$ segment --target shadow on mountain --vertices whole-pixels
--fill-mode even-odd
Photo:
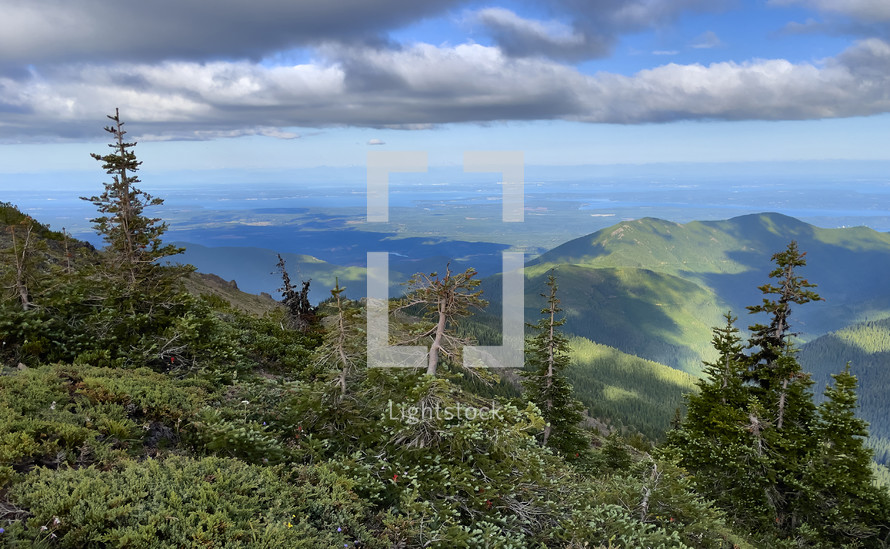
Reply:
[[[700,307],[712,300],[707,293],[693,283],[673,276],[642,269],[623,269],[591,268],[573,265],[560,265],[556,271],[560,297],[566,318],[565,331],[618,349],[625,352],[690,372],[697,372],[700,368],[700,349],[691,348],[684,344],[691,330],[697,333],[708,328],[700,321],[717,315],[717,308],[713,307],[704,315]],[[527,276],[525,290],[525,320],[534,323],[539,317],[545,301],[540,295],[546,291],[547,272]],[[485,297],[493,302],[489,309],[496,310],[500,307],[501,293],[501,277],[496,276],[485,279],[482,285]]]

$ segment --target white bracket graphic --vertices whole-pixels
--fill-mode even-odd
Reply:
[[[464,156],[464,172],[495,172],[502,173],[502,222],[524,222],[524,153],[520,151],[465,151]]]
[[[389,172],[426,172],[428,168],[428,154],[424,151],[373,151],[368,153],[366,170],[367,190],[367,222],[389,222]]]
[[[520,252],[503,252],[502,257],[502,344],[498,346],[465,346],[463,354],[464,367],[481,368],[521,367],[523,363],[524,337],[524,254]],[[428,351],[425,346],[389,346],[389,252],[367,252],[367,358],[369,367],[423,368],[426,364]],[[368,152],[367,179],[367,222],[387,222],[389,218],[389,172],[427,172],[428,161],[426,152],[392,151]],[[503,206],[502,222],[522,222],[524,218],[524,156],[522,152],[510,151],[467,151],[464,156],[464,172],[498,172],[503,174],[502,189]]]

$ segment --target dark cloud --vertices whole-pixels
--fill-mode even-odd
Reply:
[[[31,64],[78,61],[100,62],[125,60],[147,62],[169,59],[205,60],[241,58],[256,59],[277,51],[327,41],[380,43],[386,40],[381,34],[424,17],[435,15],[459,4],[464,0],[426,0],[414,2],[399,0],[255,0],[248,2],[241,0],[165,0],[108,2],[104,0],[0,0],[0,66],[16,67]]]
[[[614,36],[585,32],[576,27],[554,22],[541,22],[521,18],[513,12],[502,8],[489,8],[478,11],[473,18],[475,22],[485,27],[492,38],[507,55],[519,57],[540,56],[564,60],[580,60],[605,56],[611,50],[614,40]]]
[[[733,4],[727,0],[556,0],[549,4],[553,12],[554,20],[544,21],[525,19],[511,11],[500,8],[490,8],[477,11],[471,19],[487,30],[492,39],[509,55],[522,57],[541,56],[559,60],[572,61],[603,57],[608,56],[621,34],[669,25],[684,13],[721,11]]]

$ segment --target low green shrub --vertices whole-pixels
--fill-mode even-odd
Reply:
[[[29,518],[8,525],[2,541],[11,546],[29,547],[43,545],[66,548],[114,547],[140,549],[198,547],[216,548],[245,547],[287,548],[350,547],[390,547],[389,543],[372,535],[365,525],[370,522],[365,505],[351,489],[352,483],[325,466],[263,467],[246,464],[238,460],[213,457],[197,459],[175,456],[163,460],[125,461],[108,472],[95,467],[59,470],[36,469],[10,490],[9,497],[13,504],[29,513]]]
[[[0,487],[13,479],[12,471],[24,472],[35,466],[59,467],[64,466],[80,467],[95,463],[109,465],[127,456],[153,454],[178,443],[180,429],[191,415],[207,399],[208,391],[196,381],[174,379],[147,369],[123,370],[78,365],[70,366],[55,365],[19,370],[0,376]]]

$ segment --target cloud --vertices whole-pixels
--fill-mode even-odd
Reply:
[[[879,37],[886,40],[890,39],[890,3],[886,0],[770,0],[768,4],[776,6],[799,5],[820,12],[823,16],[822,20],[809,18],[804,22],[790,22],[781,30],[787,34],[810,34],[817,33],[835,35],[850,35],[864,37]]]
[[[662,56],[671,56],[679,54],[679,50],[656,50],[652,52],[653,55]]]
[[[724,45],[715,32],[711,31],[707,31],[695,38],[691,45],[692,48],[699,49],[709,49],[719,47]]]
[[[384,145],[385,143],[383,140],[375,138],[371,138],[373,139],[368,140],[367,145],[375,146],[378,145]]]
[[[75,66],[32,73],[26,78],[0,77],[0,139],[7,141],[83,138],[104,139],[101,126],[109,109],[119,106],[136,139],[142,134],[152,138],[201,139],[261,133],[285,138],[292,127],[349,126],[414,129],[447,123],[561,119],[600,123],[634,124],[683,120],[785,120],[859,116],[890,112],[890,44],[877,38],[857,42],[841,54],[817,64],[789,62],[781,59],[685,65],[670,63],[629,76],[609,73],[583,74],[568,66],[541,58],[511,58],[498,48],[473,44],[445,47],[420,44],[398,50],[349,47],[330,48],[324,61],[284,67],[265,67],[247,62],[173,62]]]
[[[840,14],[866,23],[881,22],[890,22],[890,3],[885,0],[770,0],[769,4],[782,6],[789,5],[801,5],[808,8],[823,12]]]
[[[425,0],[421,2],[404,2],[400,0],[326,0],[322,2],[283,0],[219,0],[212,2],[201,0],[168,0],[109,2],[102,0],[30,0],[0,0],[0,67],[19,67],[49,63],[76,61],[80,62],[185,60],[256,59],[281,50],[330,41],[373,43],[383,41],[381,34],[417,20],[438,14],[460,4],[464,0]]]
[[[472,18],[476,23],[486,27],[493,39],[507,55],[522,57],[539,55],[553,58],[577,60],[604,56],[609,52],[613,41],[612,37],[602,36],[583,32],[569,25],[556,21],[540,21],[522,18],[510,10],[499,8],[488,8],[476,12]]]
[[[501,8],[482,9],[472,14],[471,20],[487,29],[492,39],[508,55],[520,57],[541,56],[559,60],[575,61],[603,57],[611,52],[620,35],[639,31],[644,29],[669,25],[686,12],[710,12],[724,10],[732,3],[727,0],[556,0],[548,5],[559,18],[547,21],[522,18],[512,11]],[[570,21],[563,23],[560,19]]]

